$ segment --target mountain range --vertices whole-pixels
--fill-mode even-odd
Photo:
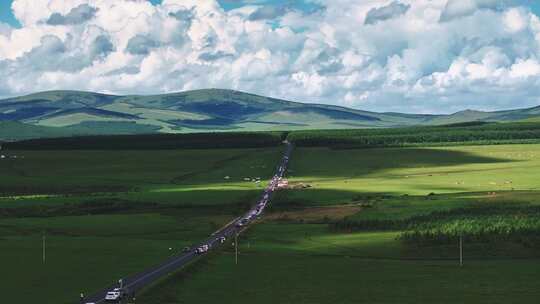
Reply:
[[[32,138],[83,135],[158,133],[176,133],[222,131],[255,131],[313,129],[341,129],[395,127],[419,125],[440,125],[476,121],[503,122],[507,121],[536,120],[540,118],[540,106],[532,108],[492,112],[466,110],[449,115],[406,114],[400,113],[377,113],[329,105],[301,103],[261,96],[237,91],[218,89],[207,89],[159,95],[135,95],[121,96],[79,91],[51,91],[0,100],[0,140],[16,140]]]

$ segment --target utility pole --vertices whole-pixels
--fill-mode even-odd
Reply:
[[[238,233],[236,233],[235,236],[235,263],[237,266],[238,262]]]
[[[460,256],[460,267],[464,266],[463,265],[463,238],[461,234],[459,240]]]
[[[46,261],[46,240],[45,231],[43,231],[42,240],[42,259],[44,265]]]

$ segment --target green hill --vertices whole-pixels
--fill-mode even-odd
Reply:
[[[540,108],[493,112],[464,111],[449,115],[422,115],[395,113],[377,113],[346,108],[337,106],[301,103],[261,96],[237,91],[217,89],[207,89],[168,94],[143,96],[138,95],[120,96],[88,92],[68,91],[53,91],[37,93],[25,96],[0,100],[0,122],[12,122],[9,127],[4,123],[0,135],[2,140],[20,138],[99,134],[178,133],[217,131],[248,131],[371,128],[450,124],[474,121],[513,121],[531,119],[540,116]],[[23,123],[17,127],[13,122]],[[19,135],[18,128],[25,131]]]
[[[5,140],[15,140],[36,138],[45,137],[57,137],[70,135],[70,132],[62,128],[45,127],[37,126],[30,125],[14,121],[0,121],[0,139]]]

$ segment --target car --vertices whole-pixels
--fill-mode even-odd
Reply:
[[[195,252],[198,254],[202,254],[208,252],[210,247],[208,246],[210,245],[204,244],[206,245],[202,245],[196,248]]]
[[[105,297],[105,301],[111,302],[115,302],[120,300],[123,298],[124,294],[124,290],[120,288],[115,288],[111,291],[108,291]]]
[[[222,245],[226,240],[227,239],[223,236],[222,236],[218,238],[219,241]]]
[[[238,222],[237,222],[236,226],[238,227],[242,227],[248,224],[249,222],[249,218],[247,217],[242,219]]]

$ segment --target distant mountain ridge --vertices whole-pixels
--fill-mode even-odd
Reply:
[[[391,113],[377,113],[329,105],[301,103],[230,90],[216,89],[206,89],[185,92],[157,95],[135,95],[121,96],[79,91],[49,91],[0,100],[0,139],[4,140],[39,137],[56,136],[105,134],[176,133],[211,131],[254,131],[312,129],[328,129],[396,127],[418,125],[434,125],[458,123],[473,121],[499,121],[534,120],[540,117],[540,107],[508,111],[486,112],[466,110],[449,115],[434,115]],[[16,125],[22,130],[28,130],[27,135],[15,134]]]

